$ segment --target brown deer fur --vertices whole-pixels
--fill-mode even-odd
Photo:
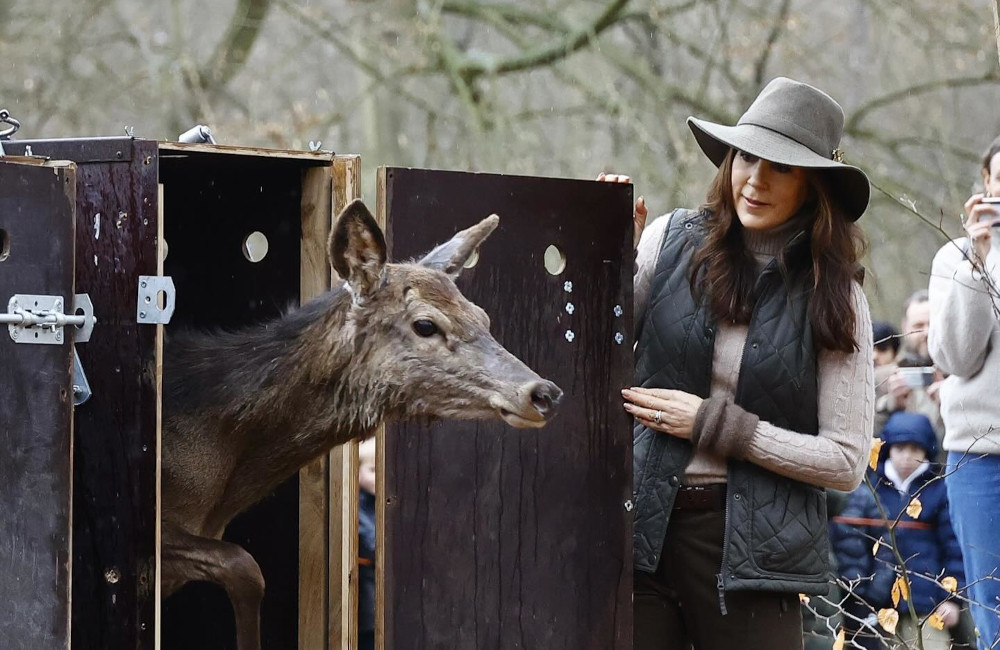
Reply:
[[[363,204],[356,200],[342,212],[330,237],[329,253],[332,265],[345,282],[315,300],[273,322],[232,333],[174,335],[167,342],[164,373],[164,419],[162,445],[162,579],[164,597],[193,580],[211,581],[225,588],[234,606],[239,650],[259,650],[259,608],[265,584],[256,562],[242,547],[220,540],[228,523],[309,462],[337,445],[366,434],[386,418],[440,417],[469,419],[499,417],[518,427],[543,426],[554,413],[562,391],[536,375],[492,338],[486,313],[463,297],[453,282],[468,258],[498,225],[495,215],[460,233],[416,263],[387,264],[384,236]]]

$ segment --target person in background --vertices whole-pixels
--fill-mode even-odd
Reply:
[[[931,422],[938,440],[939,457],[933,460],[944,463],[945,453],[941,445],[944,435],[944,426],[941,418],[938,392],[943,376],[935,367],[928,352],[929,308],[927,290],[919,290],[909,297],[904,304],[904,314],[901,321],[902,344],[898,354],[892,363],[882,367],[876,373],[876,430],[881,430],[892,413],[906,411],[925,415]],[[881,377],[885,381],[879,386]]]
[[[359,484],[360,488],[359,507],[359,575],[358,621],[359,650],[374,650],[375,644],[375,575],[374,571],[376,532],[375,528],[376,452],[375,437],[361,441],[359,448]]]
[[[941,475],[941,467],[935,463],[937,440],[930,421],[921,414],[899,411],[891,416],[881,434],[883,444],[873,479],[875,494],[864,484],[851,494],[847,508],[831,523],[831,539],[838,556],[839,573],[843,582],[855,585],[847,609],[855,615],[848,619],[868,618],[866,626],[845,626],[863,630],[854,641],[866,648],[875,648],[873,632],[878,626],[873,615],[883,608],[895,608],[899,613],[898,638],[891,647],[916,648],[916,637],[921,636],[924,650],[946,650],[951,647],[951,630],[960,622],[960,600],[939,582],[945,577],[954,578],[957,591],[964,589],[965,577],[961,552],[951,524],[947,491]],[[898,562],[886,522],[892,522],[898,553],[903,559],[911,590],[911,598],[900,595],[896,603],[892,595],[894,585],[905,570]],[[910,613],[911,604],[920,622],[934,613],[943,630],[927,622],[915,624]],[[874,540],[881,540],[876,555],[872,554]],[[906,510],[917,498],[921,508]]]
[[[873,324],[874,363],[876,368],[893,364],[898,356],[900,347],[900,336],[898,331],[888,322],[874,319]]]
[[[1000,138],[996,138],[982,157],[980,172],[985,190],[967,199],[963,224],[967,236],[945,244],[934,257],[929,284],[930,323],[928,349],[936,365],[949,375],[940,388],[941,411],[945,427],[944,446],[948,453],[946,480],[953,524],[961,546],[969,588],[970,608],[980,636],[980,648],[994,648],[1000,641],[1000,466],[1000,400],[997,393],[1000,382],[1000,293],[997,289],[1000,284],[1000,207],[987,199],[1000,196]]]

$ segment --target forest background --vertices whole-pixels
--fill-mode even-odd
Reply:
[[[977,188],[979,155],[1000,131],[1000,77],[992,0],[622,0],[161,0],[153,3],[128,0],[0,0],[0,103],[22,122],[21,138],[120,135],[130,126],[137,137],[171,139],[197,123],[210,125],[219,143],[303,149],[320,140],[324,149],[362,154],[366,195],[372,198],[377,165],[413,166],[590,179],[603,169],[630,174],[654,215],[700,203],[714,169],[697,148],[684,122],[688,114],[732,124],[768,80],[782,74],[820,86],[846,108],[845,160],[866,169],[874,185],[872,206],[861,222],[870,239],[868,292],[874,316],[898,322],[902,303],[913,290],[926,287],[931,258],[948,235],[958,236],[963,201]]]

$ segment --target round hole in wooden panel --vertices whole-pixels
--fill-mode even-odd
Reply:
[[[169,254],[169,247],[168,242],[164,239],[162,242],[162,261],[166,260]]]
[[[243,245],[243,253],[247,260],[253,263],[257,263],[263,260],[266,256],[268,252],[268,241],[265,235],[258,231],[254,231],[245,238]]]
[[[0,262],[4,261],[9,257],[10,247],[10,240],[9,235],[6,230],[0,228]]]
[[[544,254],[544,265],[547,271],[552,275],[560,275],[566,269],[566,258],[564,254],[559,248],[554,245],[549,245]]]
[[[464,268],[472,268],[478,263],[479,259],[479,250],[477,247],[468,258],[464,264]]]

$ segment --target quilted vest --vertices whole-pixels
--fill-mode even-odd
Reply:
[[[723,590],[754,590],[820,594],[827,592],[830,573],[825,490],[777,475],[753,464],[731,459],[728,464],[726,526],[722,566],[717,579],[721,597]],[[807,311],[811,292],[811,260],[805,234],[793,238],[784,251],[789,273],[783,277],[776,258],[761,271],[754,288],[754,304],[735,394],[736,404],[777,426],[813,436],[818,432],[817,403],[817,357]],[[636,348],[636,383],[641,386],[679,389],[706,398],[710,392],[716,327],[706,300],[696,300],[689,285],[690,260],[704,238],[703,213],[677,209],[671,218],[656,265],[652,294]],[[637,426],[634,431],[634,558],[636,570],[654,572],[658,564],[674,500],[693,450],[691,442]]]

